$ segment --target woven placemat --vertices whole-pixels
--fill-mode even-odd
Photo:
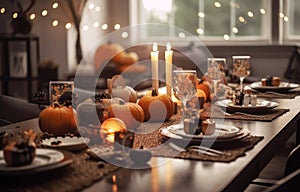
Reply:
[[[257,97],[261,98],[278,99],[293,99],[297,96],[300,95],[300,91],[289,91],[291,92],[283,93],[270,92],[262,93],[261,92],[257,93],[256,92],[254,93],[258,96]]]
[[[166,122],[161,126],[159,124],[147,123],[141,128],[140,133],[135,135],[134,144],[134,148],[141,148],[139,147],[147,148],[151,151],[153,156],[162,157],[189,159],[206,161],[223,162],[229,162],[233,161],[239,157],[245,155],[246,151],[254,147],[257,143],[264,138],[261,136],[257,136],[249,135],[248,137],[238,140],[230,142],[222,143],[216,143],[212,145],[212,148],[220,150],[231,154],[230,156],[226,155],[218,156],[212,156],[190,151],[186,152],[179,152],[173,149],[168,145],[169,138],[165,137],[166,136],[161,135],[159,131],[160,127],[165,127],[179,122],[180,115],[175,115],[167,122]]]
[[[77,153],[75,154],[67,151],[63,151],[64,155],[69,158],[71,158],[73,162],[69,165],[63,168],[58,169],[38,174],[24,175],[10,176],[0,177],[1,183],[0,187],[0,191],[29,191],[33,192],[50,191],[58,191],[62,192],[69,191],[78,191],[89,186],[95,182],[101,179],[106,175],[118,169],[118,167],[108,163],[103,162],[99,164],[100,163],[89,158],[89,155],[84,152]]]
[[[207,104],[204,109],[204,110],[200,112],[200,116],[203,118],[207,118],[226,119],[238,120],[257,121],[271,121],[275,119],[280,116],[289,111],[289,109],[283,109],[277,108],[262,112],[258,114],[252,115],[254,114],[238,114],[240,113],[234,114],[234,113],[229,115],[227,114],[222,113],[220,108],[214,105],[208,104]]]

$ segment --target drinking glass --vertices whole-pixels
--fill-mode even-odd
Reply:
[[[233,62],[233,75],[234,75],[240,78],[240,87],[241,93],[243,90],[243,84],[244,78],[250,75],[250,66],[251,68],[250,61],[250,56],[232,56]]]
[[[207,76],[212,80],[214,89],[214,94],[217,95],[217,82],[221,80],[226,63],[226,59],[224,58],[208,58],[208,63]]]
[[[196,70],[174,70],[173,73],[173,90],[174,94],[177,99],[181,100],[181,123],[183,122],[186,116],[186,105],[187,101],[193,98],[196,94],[196,81],[197,77],[196,74]]]

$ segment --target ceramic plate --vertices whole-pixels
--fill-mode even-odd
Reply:
[[[240,128],[238,128],[234,126],[230,126],[226,125],[216,124],[216,128],[214,134],[210,135],[203,135],[202,133],[199,135],[193,135],[185,133],[183,129],[182,124],[175,124],[177,125],[172,125],[167,127],[168,131],[177,135],[179,135],[183,137],[197,139],[209,138],[210,139],[222,139],[227,138],[234,137],[240,134]]]
[[[41,144],[47,147],[54,148],[63,149],[72,151],[76,151],[81,150],[86,148],[88,143],[90,142],[90,140],[89,138],[81,137],[50,137],[52,138],[48,138],[41,141]]]
[[[213,142],[217,143],[230,142],[234,141],[239,140],[246,137],[250,135],[250,131],[246,129],[240,129],[240,133],[233,137],[223,138],[204,137],[202,139],[196,138],[190,138],[184,137],[180,135],[170,132],[170,130],[166,127],[164,127],[159,130],[162,135],[171,139],[173,143],[174,142],[175,142],[179,144],[199,144],[204,141],[205,142]]]
[[[256,90],[263,92],[269,91],[278,92],[286,92],[288,91],[296,88],[299,87],[299,84],[283,82],[281,82],[279,86],[262,86],[262,83],[260,82],[255,82],[251,84],[250,87]]]
[[[257,99],[257,104],[255,106],[251,105],[246,106],[242,105],[233,105],[232,100],[228,99],[225,100],[222,100],[215,102],[215,106],[216,105],[222,108],[227,112],[231,113],[238,112],[248,113],[257,114],[262,113],[266,111],[274,108],[278,106],[279,104],[275,102],[271,102],[266,100]]]
[[[69,161],[64,162],[64,154],[59,151],[52,149],[43,149],[37,148],[36,151],[36,156],[31,164],[22,166],[17,166],[15,167],[11,166],[7,166],[7,165],[4,159],[4,155],[2,149],[0,152],[0,175],[7,175],[29,173],[35,173],[43,171],[55,169],[70,163]]]

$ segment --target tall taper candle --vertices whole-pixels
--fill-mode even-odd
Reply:
[[[158,60],[159,50],[158,52],[157,48],[158,50],[157,43],[154,43],[153,46],[153,50],[151,52],[151,56],[152,72],[152,89],[154,89],[158,90],[159,86],[158,75]]]
[[[167,95],[172,96],[172,61],[173,51],[171,49],[171,44],[168,42],[166,46],[165,56],[166,70],[166,91]]]

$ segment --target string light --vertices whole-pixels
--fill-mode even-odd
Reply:
[[[280,18],[284,18],[285,14],[284,16],[284,13],[281,13],[279,14]]]
[[[108,25],[106,24],[104,24],[100,27],[104,30],[107,30],[108,29]]]
[[[185,33],[181,32],[178,34],[179,38],[185,38],[186,37]]]
[[[66,23],[65,27],[66,29],[70,29],[72,26],[72,24],[70,23]]]
[[[95,11],[99,12],[101,9],[101,7],[100,6],[96,6],[95,9]]]
[[[98,28],[99,26],[99,22],[94,22],[93,25],[94,28]]]
[[[266,15],[266,13],[265,9],[261,8],[260,11],[260,13],[264,15],[265,13]]]
[[[233,27],[232,30],[234,34],[235,32],[235,34],[239,32],[237,31],[239,31],[237,27]]]
[[[244,23],[245,22],[245,18],[241,16],[240,15],[239,20],[240,22]]]
[[[4,7],[0,9],[0,13],[3,14],[5,13],[6,9]]]
[[[289,22],[287,21],[289,20],[287,16],[283,16],[285,17],[283,18],[285,22]]]
[[[205,17],[205,13],[201,12],[199,12],[198,15],[200,18],[204,18]]]
[[[29,20],[33,20],[37,17],[36,16],[33,12],[32,14],[30,14],[29,18],[31,19]]]
[[[91,10],[95,8],[95,4],[91,3],[90,3],[88,7],[89,7],[90,11]]]
[[[12,18],[15,19],[18,17],[18,13],[16,12],[15,11],[12,15]]]
[[[44,9],[41,14],[43,15],[41,16],[45,16],[43,17],[47,16],[48,12],[46,9]]]
[[[89,26],[88,25],[84,25],[82,29],[84,30],[82,31],[88,31],[89,30]]]
[[[114,27],[115,30],[119,30],[121,28],[120,24],[115,24]]]
[[[58,20],[57,21],[56,19],[52,21],[52,26],[54,27],[58,26],[59,23]]]
[[[59,7],[57,6],[59,6],[57,2],[56,2],[52,4],[52,8],[55,9]]]
[[[200,28],[197,28],[196,31],[198,34],[204,34],[204,30]]]
[[[249,11],[248,12],[248,16],[252,18],[254,16],[253,12]]]
[[[214,2],[214,6],[218,8],[222,7],[221,6],[221,3],[219,2]]]
[[[128,32],[123,32],[121,35],[121,37],[125,39],[126,38],[128,37]]]
[[[229,40],[230,38],[231,37],[227,34],[224,34],[223,36],[224,40]]]

